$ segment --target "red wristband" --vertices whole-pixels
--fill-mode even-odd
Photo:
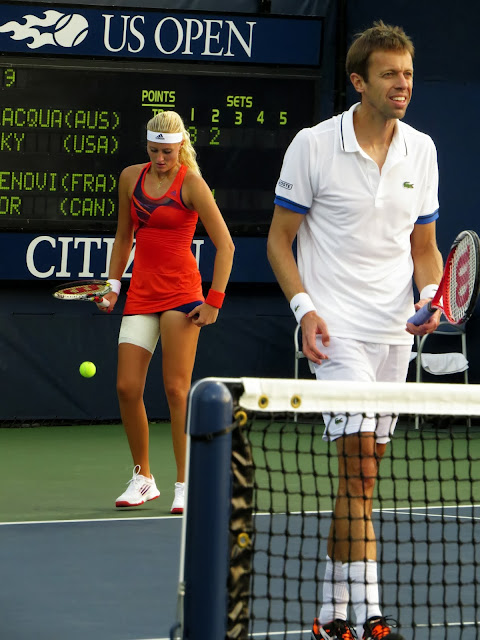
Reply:
[[[220,309],[222,306],[225,297],[225,293],[220,292],[210,289],[206,298],[206,303],[215,308]]]

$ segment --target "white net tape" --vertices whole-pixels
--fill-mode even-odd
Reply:
[[[480,416],[480,385],[429,383],[392,383],[384,382],[372,383],[286,379],[242,378],[237,381],[243,385],[244,390],[239,401],[239,406],[246,410],[265,412],[319,413],[324,412],[357,412],[465,416]]]

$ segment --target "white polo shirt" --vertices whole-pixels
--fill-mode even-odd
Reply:
[[[381,174],[376,162],[362,150],[356,139],[353,124],[353,112],[361,103],[357,103],[344,113],[298,133],[287,150],[275,192],[275,204],[305,215],[297,235],[297,262],[304,287],[311,297],[319,314],[326,322],[331,335],[384,344],[411,344],[413,337],[405,331],[405,322],[414,311],[412,282],[413,270],[410,237],[415,224],[430,223],[438,218],[438,169],[435,145],[430,137],[397,120],[395,132]]]

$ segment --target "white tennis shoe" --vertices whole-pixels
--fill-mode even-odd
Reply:
[[[160,495],[160,491],[158,490],[153,477],[148,478],[140,474],[140,465],[136,465],[133,472],[133,476],[128,483],[128,487],[125,492],[118,497],[116,501],[116,507],[127,507],[138,506],[148,501],[158,498]]]
[[[171,514],[182,514],[184,510],[184,506],[185,500],[184,491],[185,485],[184,483],[176,482],[175,485],[175,495],[173,503],[171,509]]]

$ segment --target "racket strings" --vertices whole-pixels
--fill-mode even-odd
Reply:
[[[450,316],[454,322],[461,323],[465,319],[475,290],[477,257],[476,247],[469,236],[465,236],[458,245],[452,259],[449,274],[449,279],[445,288],[444,303],[446,314]]]
[[[74,295],[77,294],[82,294],[97,293],[104,290],[106,286],[102,286],[97,284],[90,284],[92,285],[87,285],[70,287],[60,290],[61,293]]]
[[[103,281],[86,281],[84,282],[77,282],[69,283],[57,288],[53,293],[54,297],[61,299],[78,300],[88,300],[100,297],[112,290],[109,284]]]

